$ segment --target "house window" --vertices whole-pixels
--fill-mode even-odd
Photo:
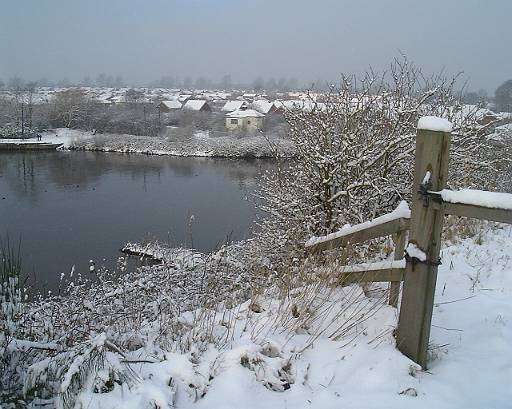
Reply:
[[[236,125],[238,124],[238,120],[236,119],[231,119],[231,125]]]

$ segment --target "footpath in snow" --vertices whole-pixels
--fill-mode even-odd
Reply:
[[[262,301],[257,309],[246,303],[218,316],[212,330],[226,336],[225,348],[210,347],[202,355],[195,351],[185,354],[157,351],[149,346],[131,353],[129,358],[140,362],[131,366],[139,378],[132,386],[116,385],[109,393],[84,393],[79,400],[81,407],[104,409],[153,407],[246,409],[309,408],[325,409],[352,408],[429,408],[511,408],[512,355],[510,351],[512,343],[512,227],[501,225],[497,228],[489,228],[476,237],[443,247],[435,300],[428,371],[423,371],[396,349],[393,333],[397,320],[397,310],[376,299],[366,297],[359,286],[339,288],[327,294],[321,306],[323,318],[311,321],[310,325],[290,335],[286,330],[294,319],[300,319],[300,311],[284,320],[280,304],[270,299]],[[357,322],[350,319],[364,305],[374,309],[364,322]],[[191,314],[182,316],[183,322],[191,322]],[[340,330],[348,321],[354,323],[353,327]]]

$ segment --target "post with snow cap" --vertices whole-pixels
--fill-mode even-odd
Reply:
[[[416,249],[407,255],[406,271],[404,279],[402,299],[397,334],[397,346],[399,350],[426,369],[427,351],[428,347],[440,250],[443,219],[443,210],[433,205],[426,194],[426,190],[440,191],[446,187],[448,171],[451,127],[451,123],[445,119],[434,117],[424,117],[419,120],[416,139],[414,178],[412,186],[411,213],[409,236],[409,247]],[[425,253],[422,258],[417,255]]]

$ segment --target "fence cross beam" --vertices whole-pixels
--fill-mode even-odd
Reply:
[[[325,250],[330,250],[360,243],[373,239],[382,237],[407,231],[409,228],[409,219],[401,217],[386,222],[369,227],[361,228],[361,229],[347,234],[339,235],[334,234],[332,238],[327,236],[319,241],[310,244],[306,244],[306,250],[311,254],[315,254]],[[403,249],[401,250],[399,259],[403,257]]]
[[[453,215],[463,217],[468,217],[482,220],[486,220],[504,223],[512,224],[512,210],[508,209],[489,207],[478,205],[463,203],[455,203],[444,201],[440,192],[434,192],[430,191],[426,193],[433,199],[433,206],[437,209],[441,209],[445,215]]]
[[[371,282],[394,282],[399,284],[403,280],[405,269],[403,268],[384,268],[380,269],[359,271],[353,271],[347,272],[343,271],[339,274],[338,285],[357,284]]]

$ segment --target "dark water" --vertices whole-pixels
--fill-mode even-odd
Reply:
[[[165,157],[85,152],[26,152],[22,153],[0,153],[0,238],[9,235],[11,243],[21,239],[24,272],[37,289],[49,288],[55,289],[62,273],[69,273],[74,264],[76,271],[87,272],[90,258],[99,266],[114,267],[120,254],[119,249],[128,241],[141,241],[148,238],[155,238],[177,244],[192,246],[202,251],[212,250],[228,237],[235,240],[250,236],[250,226],[255,217],[254,205],[246,199],[254,190],[259,170],[269,166],[268,162]],[[190,233],[189,223],[190,215],[194,216]]]

